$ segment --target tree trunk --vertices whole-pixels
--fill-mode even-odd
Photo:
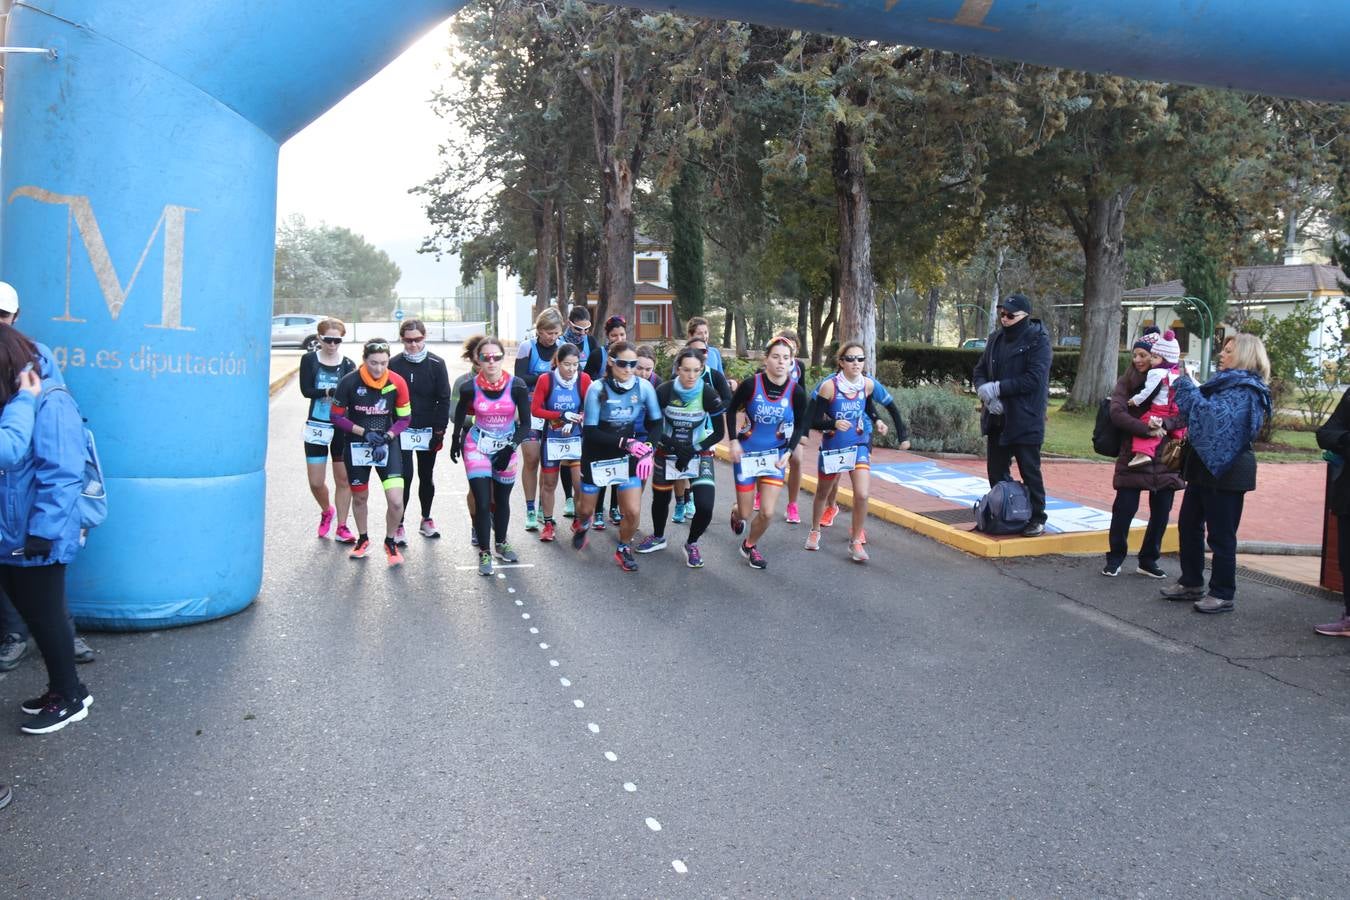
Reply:
[[[735,343],[734,350],[737,357],[745,357],[748,349],[748,327],[746,315],[742,311],[738,310],[734,316],[735,324]]]
[[[797,307],[796,330],[798,337],[802,344],[798,349],[797,356],[804,358],[807,351],[806,342],[810,339],[809,326],[811,302],[809,296],[805,292],[799,293]]]
[[[864,167],[862,136],[854,129],[838,123],[835,127],[833,159],[833,173],[839,231],[840,296],[842,300],[841,340],[859,340],[869,361],[874,363],[876,347],[876,318],[875,287],[870,258],[870,203]]]
[[[587,295],[589,287],[587,275],[589,253],[584,225],[575,234],[572,264],[573,268],[572,285],[572,306],[579,306],[585,308]]]
[[[809,321],[810,361],[811,365],[820,365],[824,346],[825,312],[825,298],[821,296],[812,296],[809,301]]]
[[[565,223],[565,208],[563,203],[558,203],[555,221],[556,228],[555,235],[555,269],[557,306],[565,319],[567,300],[570,294],[568,279],[568,268],[566,256]]]
[[[1006,248],[1000,243],[996,250],[992,296],[988,309],[986,325],[984,335],[992,334],[997,324],[997,308],[1001,301],[1002,275],[1005,264]]]
[[[532,317],[536,317],[549,303],[552,292],[552,280],[554,260],[553,250],[555,229],[554,216],[554,199],[546,198],[535,205],[532,221],[535,237],[535,258],[534,299]]]
[[[1130,185],[1103,197],[1090,195],[1085,216],[1067,207],[1066,212],[1083,249],[1085,258],[1083,301],[1083,341],[1078,373],[1069,399],[1065,405],[1066,410],[1096,408],[1101,398],[1110,394],[1118,377],[1123,288],[1125,273],[1125,211],[1136,189]]]
[[[927,297],[927,304],[925,309],[923,338],[924,342],[930,345],[934,345],[937,314],[940,302],[940,288],[936,286],[929,286]]]

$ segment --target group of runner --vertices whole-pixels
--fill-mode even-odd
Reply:
[[[785,522],[798,525],[803,437],[812,429],[821,432],[815,492],[805,550],[820,550],[822,529],[835,523],[839,480],[847,472],[853,496],[848,552],[855,562],[867,562],[866,529],[872,435],[889,432],[881,412],[889,413],[902,448],[908,448],[906,424],[887,389],[866,373],[863,346],[846,341],[837,352],[838,371],[808,389],[794,332],[782,330],[764,348],[763,367],[738,385],[726,378],[720,353],[708,343],[708,322],[691,318],[668,380],[657,375],[652,351],[627,341],[626,322],[617,315],[604,322],[604,344],[592,337],[589,312],[576,306],[565,320],[557,310],[547,308],[535,320],[535,337],[521,343],[510,371],[499,338],[475,335],[462,345],[470,370],[450,385],[445,361],[426,351],[424,323],[411,319],[400,324],[401,355],[380,339],[364,343],[359,366],[341,355],[344,324],[331,318],[318,325],[323,347],[301,360],[301,389],[310,402],[304,437],[310,487],[322,511],[317,535],[350,544],[354,559],[369,553],[367,500],[372,469],[386,495],[385,557],[391,566],[403,562],[404,516],[416,461],[423,536],[439,537],[431,512],[435,458],[450,430],[449,457],[466,468],[472,545],[479,551],[479,574],[494,574],[494,559],[514,564],[519,558],[509,538],[511,492],[519,479],[525,495],[526,529],[547,543],[558,540],[557,491],[561,485],[574,549],[585,550],[591,530],[618,529],[614,560],[624,572],[638,572],[637,555],[666,550],[668,522],[689,523],[682,549],[688,567],[703,567],[700,541],[713,520],[715,501],[714,447],[728,436],[736,491],[729,524],[750,567],[767,568],[762,545],[786,486]],[[651,484],[650,533],[637,541],[644,491]],[[330,462],[336,487],[331,502],[325,479]],[[348,506],[357,528],[347,527]]]

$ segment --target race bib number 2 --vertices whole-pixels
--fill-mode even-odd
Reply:
[[[354,442],[349,445],[351,458],[351,463],[353,467],[361,467],[377,465],[374,456],[374,448],[369,444],[362,442]],[[379,465],[383,465],[382,461]]]
[[[820,461],[822,474],[835,474],[852,470],[856,467],[857,451],[857,446],[833,450],[822,451]]]
[[[312,421],[307,421],[304,426],[303,433],[303,439],[304,443],[320,445],[330,445],[335,432],[334,427],[331,423],[324,423]]]
[[[596,461],[591,464],[591,472],[593,484],[599,488],[622,483],[628,480],[629,474],[628,456],[613,459]]]

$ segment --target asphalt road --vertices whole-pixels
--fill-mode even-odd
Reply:
[[[0,894],[18,897],[346,897],[1347,896],[1350,823],[1344,776],[1350,721],[1350,642],[1314,637],[1307,624],[1336,614],[1334,603],[1256,585],[1240,586],[1238,613],[1211,619],[1155,598],[1158,583],[1132,574],[1102,579],[1098,560],[980,561],[878,521],[869,528],[871,564],[851,564],[838,526],[818,554],[800,550],[805,528],[774,524],[764,542],[768,571],[747,568],[726,525],[729,470],[719,466],[719,511],[703,544],[708,567],[689,571],[676,548],[641,558],[642,572],[626,576],[611,562],[612,529],[579,555],[566,543],[541,545],[514,526],[522,565],[489,580],[472,572],[462,470],[443,457],[437,472],[439,541],[412,536],[404,567],[346,559],[345,548],[313,536],[318,511],[305,486],[298,435],[305,406],[292,383],[272,403],[265,583],[257,603],[235,617],[202,626],[154,633],[91,635],[100,661],[82,670],[97,699],[88,719],[46,739],[0,731],[0,779],[15,784],[15,803],[0,813]],[[32,659],[0,679],[0,701],[9,708],[41,686],[41,667]]]

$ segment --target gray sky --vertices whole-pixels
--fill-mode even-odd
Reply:
[[[448,22],[437,26],[398,58],[281,148],[278,183],[278,218],[301,213],[311,225],[321,222],[350,228],[388,253],[403,270],[397,290],[402,297],[450,295],[458,278],[457,258],[436,263],[433,257],[415,253],[428,230],[419,199],[406,190],[427,180],[438,168],[437,150],[451,126],[434,115],[428,99],[447,74]]]

